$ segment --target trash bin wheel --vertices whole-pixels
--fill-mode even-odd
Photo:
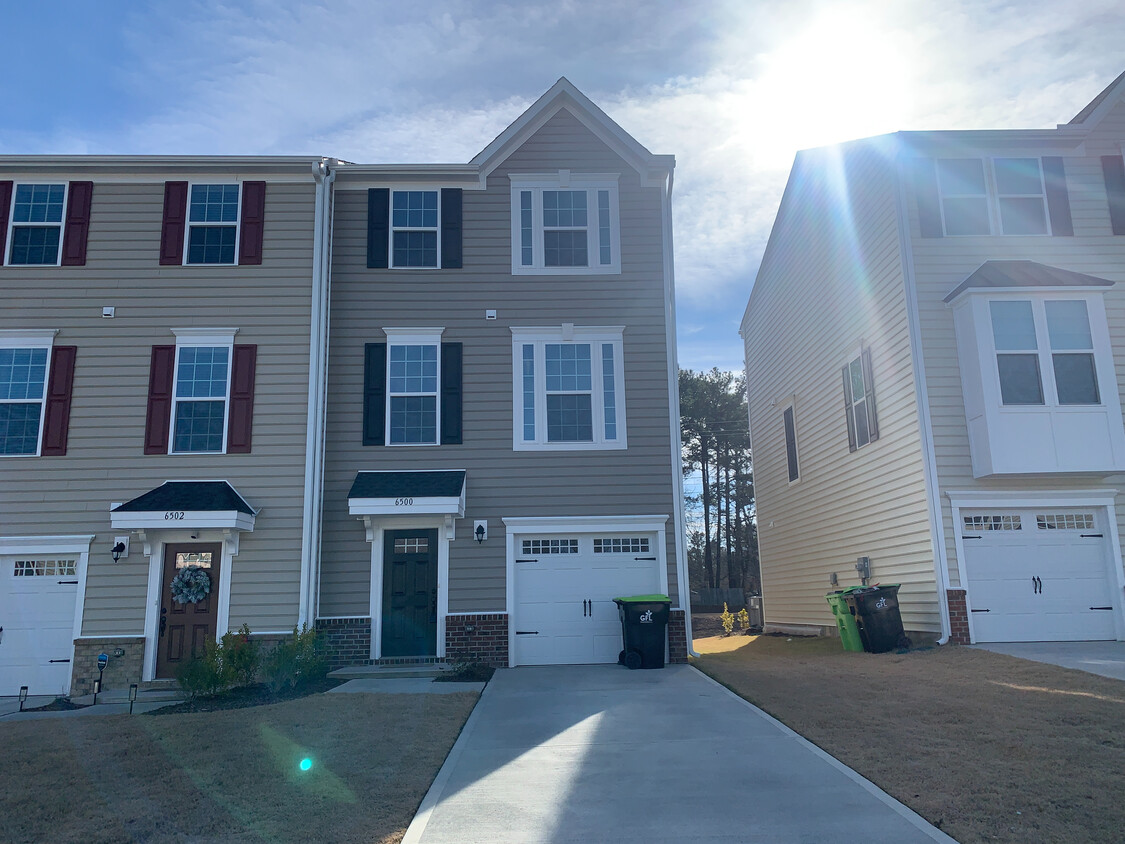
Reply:
[[[618,657],[618,664],[624,665],[626,661],[626,650],[621,650]]]
[[[904,634],[899,636],[895,647],[900,650],[909,650],[912,646],[912,640]]]
[[[642,664],[642,657],[640,653],[636,651],[629,651],[625,656],[624,663],[627,668],[631,670],[635,670],[641,668]]]

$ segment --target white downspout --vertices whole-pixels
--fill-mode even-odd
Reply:
[[[310,320],[309,382],[306,435],[305,479],[302,530],[300,594],[298,626],[314,625],[317,611],[319,584],[320,542],[321,538],[325,431],[331,245],[332,197],[331,187],[336,175],[327,158],[312,165],[312,174],[316,184],[314,220],[312,292]]]
[[[941,500],[938,488],[936,461],[921,339],[920,319],[909,224],[908,207],[900,157],[896,152],[893,171],[897,186],[896,203],[910,346],[914,370],[914,380],[919,419],[919,430],[924,482],[926,489],[942,636],[935,644],[946,645],[951,635],[948,601],[949,580],[947,554],[942,521]]]

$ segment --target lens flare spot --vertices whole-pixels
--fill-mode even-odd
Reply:
[[[299,764],[300,771],[309,771],[312,767],[312,760],[306,757],[301,760]]]

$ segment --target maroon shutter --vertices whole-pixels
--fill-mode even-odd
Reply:
[[[7,232],[13,187],[13,181],[0,181],[0,265],[5,257],[2,253],[7,243]]]
[[[251,441],[257,345],[234,345],[232,358],[229,417],[229,423],[227,439],[227,454],[251,453]]]
[[[169,434],[173,394],[173,383],[176,346],[152,346],[144,448],[144,454],[168,454]]]
[[[73,181],[69,183],[67,208],[63,239],[61,265],[66,266],[85,266],[93,182],[77,182]]]
[[[183,253],[187,210],[188,182],[165,182],[165,190],[159,260],[160,265],[181,265],[183,261]]]
[[[264,181],[242,182],[242,202],[240,232],[239,265],[261,265],[262,256],[264,225],[264,208],[266,184]]]
[[[73,346],[53,346],[46,398],[45,416],[41,454],[45,456],[61,456],[66,454],[74,369],[77,347]]]

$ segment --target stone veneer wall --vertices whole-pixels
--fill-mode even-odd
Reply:
[[[109,655],[109,662],[102,676],[102,691],[126,689],[133,683],[141,684],[145,643],[144,637],[113,637],[75,640],[70,696],[77,697],[93,693],[94,682],[99,675],[96,657],[103,652]],[[120,657],[114,655],[115,649],[123,649],[124,655]]]
[[[669,662],[673,664],[688,662],[688,644],[686,636],[686,612],[682,610],[670,610],[667,632],[669,653]]]
[[[323,636],[326,642],[326,649],[331,669],[352,665],[365,665],[371,663],[371,619],[367,617],[358,618],[343,618],[317,619],[315,625],[318,637]]]
[[[507,667],[509,663],[508,640],[508,616],[504,612],[467,615],[451,615],[446,617],[446,660],[451,663],[482,663],[495,667]]]
[[[949,642],[953,644],[968,645],[970,641],[966,594],[966,590],[952,588],[947,590],[947,599],[950,619],[951,633]]]

